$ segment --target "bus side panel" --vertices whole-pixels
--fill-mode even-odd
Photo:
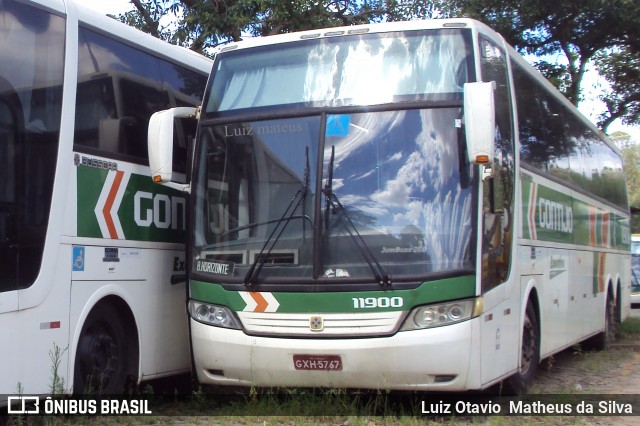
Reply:
[[[188,335],[188,317],[186,311],[186,282],[171,284],[170,279],[172,272],[176,274],[183,274],[184,252],[180,251],[155,250],[150,254],[156,263],[152,265],[147,286],[149,292],[154,295],[153,305],[149,306],[150,302],[139,298],[140,307],[136,308],[140,313],[141,327],[145,329],[144,351],[141,362],[149,362],[153,368],[141,370],[141,378],[156,377],[178,372],[187,372],[191,370],[190,347]]]
[[[527,179],[521,180],[523,192],[522,227],[520,232],[524,245],[519,248],[519,256],[522,274],[537,274],[538,288],[541,304],[541,357],[549,356],[604,330],[605,302],[610,287],[615,298],[619,279],[622,289],[631,270],[625,252],[628,242],[628,219],[621,216],[611,207],[576,192],[566,194],[567,190],[557,183],[536,175],[525,173]],[[621,303],[625,303],[622,295]]]
[[[127,307],[133,314],[135,324],[125,324],[130,333],[137,333],[139,337],[138,344],[140,349],[139,374],[140,379],[190,370],[190,365],[187,320],[184,307],[185,283],[171,285],[170,280],[172,270],[185,261],[182,251],[95,246],[81,246],[86,251],[83,271],[74,271],[71,293],[71,318],[75,326],[72,338],[74,354],[83,324],[94,306],[108,297],[116,297],[124,301]]]
[[[54,388],[58,391],[66,390],[68,382],[67,370],[69,353],[68,336],[70,327],[68,317],[66,313],[69,308],[69,292],[70,275],[66,266],[71,252],[61,246],[55,259],[59,267],[42,271],[34,284],[28,289],[11,292],[18,297],[24,292],[36,288],[49,289],[47,295],[40,304],[31,308],[0,314],[0,341],[2,346],[0,368],[0,395],[15,394],[19,392],[27,394],[49,394]],[[56,291],[50,291],[51,285],[56,282]]]
[[[570,320],[572,324],[573,335],[575,340],[579,340],[582,336],[592,335],[602,330],[604,326],[604,306],[605,294],[604,279],[602,290],[598,285],[598,272],[594,270],[600,258],[604,258],[615,259],[616,255],[586,251],[576,251],[572,258],[571,272],[572,282],[572,291],[570,295],[571,311]]]
[[[480,328],[481,364],[480,368],[483,387],[516,370],[518,366],[520,342],[520,285],[512,279],[483,294],[485,310],[480,318]]]
[[[620,302],[621,320],[623,321],[628,318],[631,313],[631,265],[631,258],[628,256],[624,256],[620,265],[620,283],[621,281],[620,289],[621,293],[618,299]]]

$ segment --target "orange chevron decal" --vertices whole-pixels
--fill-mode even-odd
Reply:
[[[109,234],[112,239],[118,239],[118,235],[113,219],[111,210],[112,210],[116,196],[123,178],[124,172],[120,171],[117,171],[113,184],[110,190],[105,204],[103,208],[103,213]]]
[[[129,182],[130,174],[123,171],[109,171],[102,187],[98,200],[94,209],[94,213],[99,226],[103,238],[118,239],[126,239],[118,213],[123,197]]]
[[[263,313],[272,313],[277,311],[280,305],[278,301],[271,292],[246,292],[238,292],[246,304],[246,307],[242,310],[246,312]]]
[[[254,310],[254,312],[265,312],[268,306],[268,303],[264,297],[258,292],[248,292],[255,301],[257,305]]]

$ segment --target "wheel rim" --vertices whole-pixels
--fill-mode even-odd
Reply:
[[[521,375],[526,375],[534,362],[536,355],[536,332],[530,319],[528,314],[524,318],[522,347],[521,364]]]

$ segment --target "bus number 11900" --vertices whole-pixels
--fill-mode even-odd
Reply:
[[[352,298],[353,304],[353,309],[363,309],[386,308],[399,308],[403,306],[403,297],[367,297],[365,298]]]

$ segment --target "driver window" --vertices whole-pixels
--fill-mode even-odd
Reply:
[[[510,270],[513,232],[513,225],[514,160],[510,94],[505,52],[488,39],[480,37],[480,44],[482,81],[492,81],[496,83],[495,97],[496,119],[496,149],[493,170],[493,177],[486,179],[483,183],[483,232],[482,251],[483,255],[482,268],[482,291],[485,292],[506,281]]]

